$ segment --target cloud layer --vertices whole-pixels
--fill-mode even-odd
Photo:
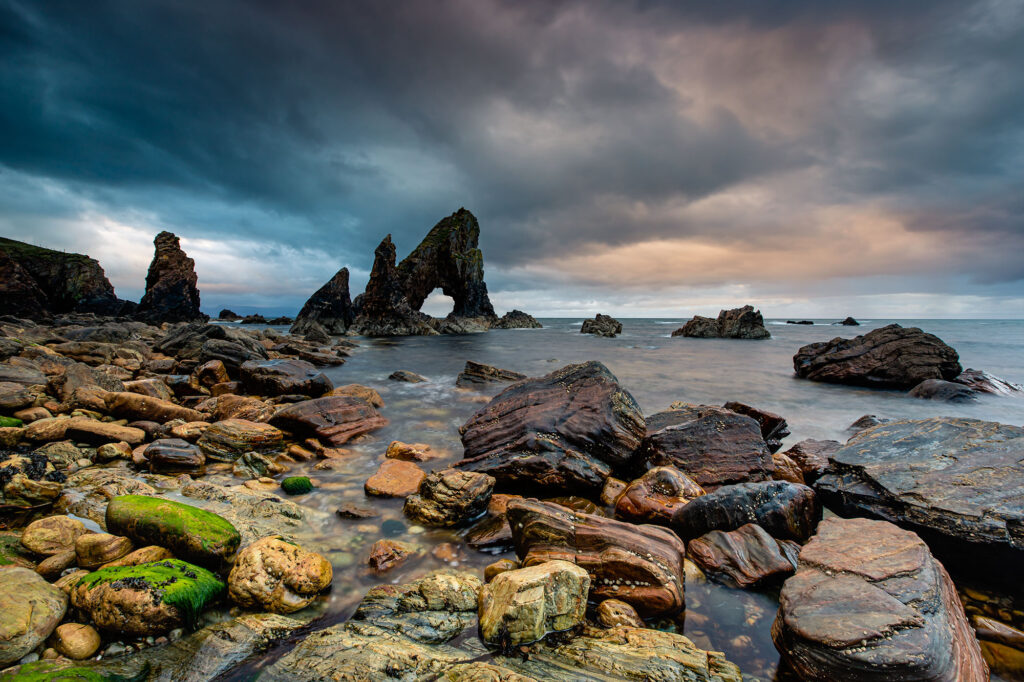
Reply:
[[[100,259],[121,295],[138,299],[155,232],[171,228],[197,262],[205,307],[292,311],[342,264],[354,269],[353,287],[364,284],[376,243],[389,232],[404,253],[441,217],[464,205],[480,217],[489,284],[499,307],[520,307],[541,314],[578,314],[598,308],[614,312],[687,315],[750,300],[771,314],[942,314],[1024,315],[1024,20],[1024,1],[828,2],[675,3],[650,0],[359,2],[45,1],[0,0],[0,231],[6,236],[87,253]]]

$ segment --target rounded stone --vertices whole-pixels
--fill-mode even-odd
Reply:
[[[81,521],[64,515],[58,515],[37,520],[28,525],[22,533],[21,543],[27,549],[37,554],[49,556],[69,551],[74,551],[78,538],[88,532],[85,526]]]
[[[101,644],[101,638],[96,629],[89,625],[77,623],[64,623],[56,628],[54,635],[54,648],[62,655],[75,660],[81,660],[89,658],[97,652]]]

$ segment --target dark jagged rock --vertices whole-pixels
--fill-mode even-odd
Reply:
[[[267,350],[250,335],[240,330],[214,324],[195,323],[176,326],[155,343],[154,350],[182,360],[192,360],[199,364],[204,364],[212,360],[221,360],[231,376],[237,376],[241,365],[249,361],[268,360]]]
[[[892,419],[888,418],[879,417],[875,415],[863,415],[852,423],[850,425],[847,429],[847,431],[855,433],[859,431],[892,421]]]
[[[821,508],[813,490],[806,486],[783,481],[771,481],[725,486],[696,499],[675,511],[670,526],[686,541],[715,530],[730,531],[748,523],[756,523],[775,538],[802,542],[810,537],[822,516]]]
[[[673,332],[671,336],[679,336],[709,338],[764,339],[771,337],[764,324],[762,314],[751,306],[747,305],[740,308],[720,311],[717,319],[698,316],[693,318],[682,327]]]
[[[152,323],[206,320],[207,316],[200,312],[200,299],[194,262],[180,247],[179,237],[165,231],[157,235],[154,241],[155,253],[146,278],[146,291],[135,313],[138,319]]]
[[[734,412],[751,417],[759,423],[763,437],[771,453],[777,452],[781,447],[781,441],[790,434],[787,422],[783,417],[774,413],[734,401],[724,403],[723,407]]]
[[[115,315],[121,313],[126,304],[115,296],[114,289],[97,261],[85,255],[58,251],[0,237],[0,314],[20,315],[33,319],[61,313],[94,313],[102,315]]]
[[[811,320],[787,320],[785,324],[798,325],[812,325],[815,323]]]
[[[644,616],[679,613],[684,607],[684,580],[683,566],[685,546],[673,532],[657,526],[630,524],[598,516],[573,511],[556,504],[529,499],[510,501],[506,512],[513,535],[517,555],[525,567],[553,560],[565,560],[578,564],[592,576],[591,597],[597,601],[612,598],[631,604]]]
[[[607,337],[614,337],[622,331],[622,324],[610,316],[601,314],[597,314],[593,320],[589,319],[584,321],[581,327],[581,333]]]
[[[837,324],[844,326],[860,326],[859,322],[853,318],[849,316]]]
[[[750,522],[733,531],[712,531],[689,542],[687,547],[688,557],[711,577],[732,587],[744,589],[782,581],[795,571],[800,548],[797,543],[787,540],[780,541],[773,538],[760,526]]]
[[[349,271],[344,266],[306,301],[290,330],[292,334],[305,335],[318,325],[329,334],[344,334],[353,323],[355,316],[349,290]]]
[[[962,372],[957,352],[936,337],[917,328],[904,328],[897,324],[892,324],[851,339],[834,338],[830,341],[810,344],[799,349],[793,360],[797,376],[817,381],[907,390],[927,379],[939,379],[952,380]]]
[[[1024,386],[1010,382],[990,374],[982,370],[969,369],[965,370],[953,380],[968,387],[977,392],[999,395],[1016,395],[1024,392]]]
[[[823,521],[816,536],[800,551],[798,572],[784,583],[780,596],[780,607],[771,631],[776,647],[800,679],[863,682],[882,680],[920,680],[950,682],[982,682],[988,679],[988,670],[954,587],[943,566],[931,556],[925,543],[915,534],[878,520],[829,518]]]
[[[269,319],[267,322],[268,325],[281,326],[289,325],[287,326],[293,325],[294,319],[287,316],[279,316]]]
[[[252,325],[257,324],[264,325],[268,324],[267,319],[261,314],[251,314],[247,315],[241,319],[241,324],[246,325]]]
[[[222,309],[218,315],[218,319],[226,321],[236,321],[243,319],[238,314],[228,309]]]
[[[185,473],[192,474],[202,474],[205,470],[205,455],[198,447],[184,440],[175,438],[156,440],[147,446],[145,453],[151,472],[156,473],[177,475]]]
[[[432,335],[437,333],[431,325],[429,316],[410,306],[405,294],[404,282],[396,266],[396,251],[389,234],[375,250],[375,257],[366,291],[356,299],[355,304],[358,314],[352,326],[356,333],[368,336]]]
[[[462,388],[474,388],[494,383],[513,382],[527,378],[525,374],[467,360],[464,370],[458,376],[456,380],[456,386]]]
[[[986,575],[994,579],[1001,573],[1018,581],[1024,562],[1024,427],[971,419],[935,418],[889,422],[861,431],[830,457],[830,471],[814,484],[822,503],[841,514],[877,517],[919,532],[948,565],[985,566]]]
[[[501,317],[497,322],[492,325],[492,328],[499,329],[541,328],[544,327],[534,317],[520,310],[512,310]]]
[[[597,493],[614,468],[627,466],[644,433],[644,418],[635,400],[603,364],[592,361],[565,367],[541,378],[523,380],[506,389],[460,427],[466,457],[455,466],[495,476],[500,485],[515,484],[558,490],[589,490]]]
[[[417,335],[485,330],[497,321],[483,277],[483,256],[478,247],[479,225],[475,217],[463,208],[438,223],[409,256],[396,266],[395,248],[389,235],[377,248],[372,272],[366,291],[354,302],[358,312],[353,328],[358,333],[371,336]],[[437,323],[419,311],[427,297],[436,287],[454,300],[453,312],[446,319]]]
[[[249,391],[257,395],[271,396],[292,395],[304,395],[316,398],[334,389],[333,383],[311,363],[296,359],[276,359],[259,362],[250,361],[243,364],[240,369],[240,379]]]
[[[964,384],[938,379],[927,379],[918,384],[908,392],[909,396],[921,399],[946,402],[954,402],[958,403],[976,401],[978,396],[975,391]]]
[[[805,483],[811,485],[824,473],[828,466],[828,458],[841,448],[842,444],[837,441],[829,440],[822,440],[806,439],[795,444],[788,450],[782,453],[798,465],[801,471]]]
[[[380,415],[371,404],[362,399],[350,396],[338,396],[321,398],[295,403],[279,410],[270,420],[270,424],[306,437],[314,437],[334,446],[340,445],[357,436],[377,429],[387,425],[388,420]]]
[[[724,408],[673,403],[673,409],[650,416],[647,421],[646,435],[637,453],[637,460],[648,466],[674,466],[707,489],[739,482],[760,481],[770,478],[774,467],[769,450],[762,436],[761,428],[756,419]]]

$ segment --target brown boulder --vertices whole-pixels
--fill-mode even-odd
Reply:
[[[382,573],[405,563],[414,553],[414,548],[407,543],[389,539],[380,539],[372,545],[369,552],[367,563],[375,573]]]
[[[173,419],[181,419],[187,422],[198,421],[203,421],[207,418],[203,413],[176,404],[169,401],[129,392],[112,392],[105,396],[107,408],[115,416],[132,420],[149,421],[154,421],[162,424]]]
[[[57,515],[40,519],[29,524],[24,530],[21,537],[21,544],[27,549],[33,553],[50,556],[74,550],[77,539],[88,531],[80,520],[64,515]]]
[[[777,414],[734,401],[723,404],[724,408],[743,415],[748,416],[756,420],[760,426],[762,435],[771,452],[775,453],[780,449],[782,439],[791,434],[786,419]]]
[[[389,497],[406,497],[417,492],[426,474],[423,470],[413,463],[400,460],[385,459],[381,464],[376,473],[367,480],[364,486],[365,493],[372,496]]]
[[[333,390],[333,383],[311,363],[297,359],[275,359],[263,361],[248,361],[241,366],[240,377],[247,390],[254,394],[268,396],[293,395],[307,395],[315,399]]]
[[[205,457],[203,453],[197,446],[178,438],[154,440],[146,449],[146,456],[151,472],[172,475],[187,473],[203,474],[205,470]]]
[[[305,437],[314,437],[332,446],[342,445],[357,436],[370,432],[387,425],[387,419],[381,416],[374,407],[364,400],[349,396],[326,397],[295,403],[279,410],[270,420],[273,425]]]
[[[805,483],[811,485],[824,473],[828,466],[828,460],[830,456],[841,448],[842,444],[837,441],[829,440],[822,440],[806,439],[797,443],[782,454],[797,464],[800,470]]]
[[[741,588],[759,587],[774,582],[781,582],[795,571],[800,546],[793,541],[777,541],[757,524],[746,524],[733,531],[713,531],[691,541],[687,545],[688,557],[708,575],[732,587]]]
[[[348,384],[343,386],[337,387],[327,394],[329,396],[350,396],[360,398],[377,408],[384,407],[384,402],[378,391],[369,387],[358,384]]]
[[[527,378],[525,374],[499,368],[489,365],[472,361],[467,361],[463,371],[456,377],[456,386],[462,388],[474,388],[496,383],[513,382]]]
[[[676,508],[683,506],[693,499],[706,493],[697,483],[674,467],[666,466],[652,469],[639,478],[628,484],[614,502],[615,517],[635,523],[651,523],[661,525],[668,525]]]
[[[406,516],[424,525],[439,527],[450,527],[468,524],[485,513],[495,482],[494,478],[485,474],[450,469],[430,473],[424,478],[419,488],[419,492],[406,498],[403,510]]]
[[[94,569],[106,564],[117,560],[127,555],[134,549],[132,543],[128,538],[107,533],[90,533],[82,535],[76,540],[75,549],[78,566],[85,569]]]
[[[245,547],[238,553],[228,578],[229,595],[234,602],[245,607],[255,607],[275,613],[291,613],[306,607],[316,599],[317,595],[331,584],[333,577],[332,567],[325,557],[318,553],[306,551],[297,545],[278,536],[263,538]]]
[[[283,449],[283,435],[280,429],[268,424],[239,419],[226,419],[210,425],[196,443],[208,459],[231,462],[235,461],[245,453],[253,452],[263,455],[272,455],[280,453]]]

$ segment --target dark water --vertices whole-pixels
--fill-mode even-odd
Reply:
[[[624,332],[614,340],[579,334],[581,319],[542,320],[546,328],[533,330],[498,330],[476,335],[364,340],[345,365],[325,371],[336,384],[361,383],[378,389],[385,401],[390,426],[348,446],[357,453],[335,471],[313,470],[313,462],[293,465],[292,473],[309,473],[320,485],[314,493],[296,500],[330,513],[343,501],[377,508],[383,516],[365,521],[331,520],[323,538],[336,572],[334,584],[316,628],[346,618],[367,589],[382,582],[404,582],[437,568],[453,566],[479,571],[497,557],[462,547],[457,532],[411,527],[401,514],[401,501],[365,498],[362,484],[378,468],[390,440],[426,443],[443,456],[422,466],[438,470],[462,457],[457,428],[501,387],[484,392],[456,389],[453,382],[467,359],[537,376],[574,362],[595,359],[607,365],[648,414],[664,409],[675,400],[716,405],[734,399],[786,416],[792,432],[783,448],[804,438],[846,440],[846,426],[865,413],[891,417],[966,416],[1024,425],[1024,399],[985,397],[975,404],[953,405],[917,400],[900,393],[820,384],[793,377],[792,354],[805,343],[859,334],[892,321],[868,320],[861,327],[801,326],[769,321],[772,338],[764,341],[670,338],[681,320],[623,320]],[[683,630],[700,647],[723,651],[752,679],[772,679],[778,658],[768,633],[777,607],[776,594],[732,590],[688,574],[686,624],[662,622],[659,627]],[[1024,382],[1024,321],[898,321],[934,333],[959,351],[963,366],[983,369],[1011,381]],[[386,519],[400,520],[406,528],[394,538],[420,545],[422,555],[380,577],[365,567],[370,544],[382,537],[381,524]],[[389,373],[403,368],[427,376],[429,383],[407,384],[386,380]],[[446,541],[457,545],[455,561],[437,560],[430,551]]]

